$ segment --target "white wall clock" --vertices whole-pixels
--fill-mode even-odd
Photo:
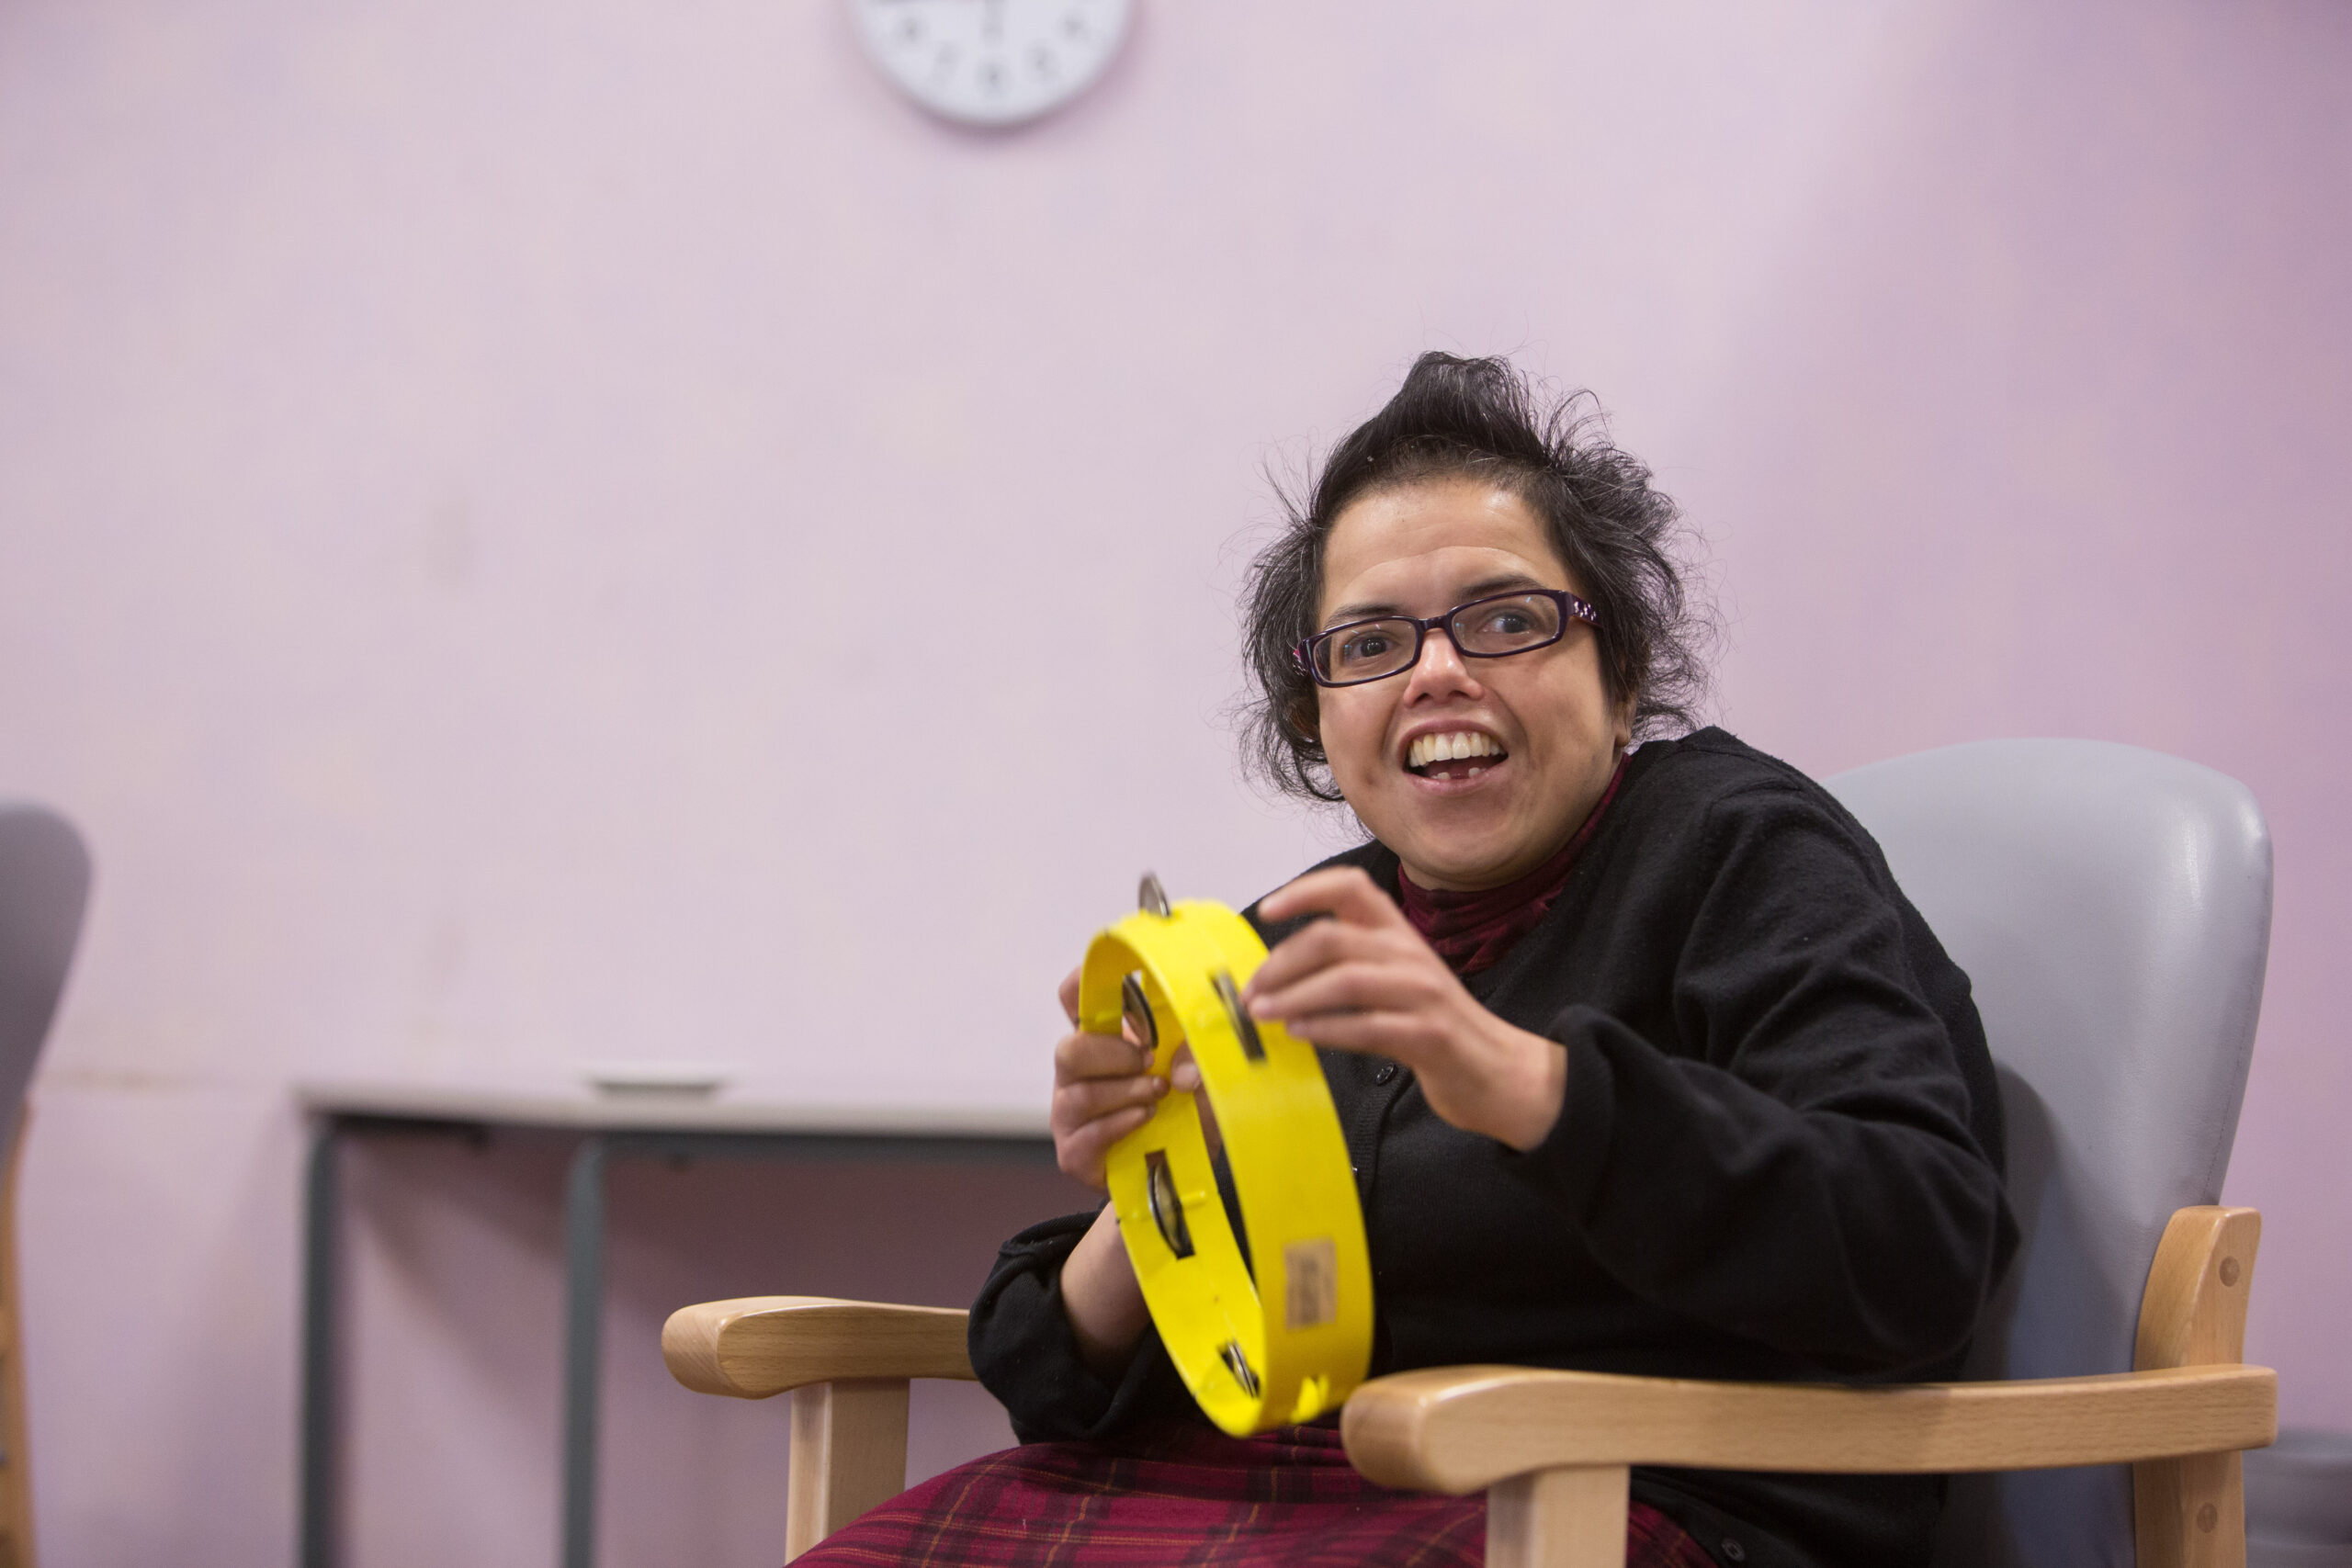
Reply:
[[[1009,125],[1037,118],[1070,100],[1095,82],[1115,54],[1127,31],[1131,0],[850,0],[861,39],[875,65],[920,105],[946,118],[968,124]]]

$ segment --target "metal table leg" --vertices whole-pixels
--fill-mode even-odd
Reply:
[[[566,1289],[561,1472],[560,1568],[594,1568],[602,1300],[608,1166],[617,1156],[690,1158],[715,1156],[763,1158],[959,1160],[1051,1165],[1054,1147],[1048,1139],[946,1135],[710,1132],[701,1131],[589,1133],[577,1146],[569,1169],[564,1203]],[[303,1286],[299,1548],[300,1568],[334,1568],[339,1557],[340,1392],[336,1380],[340,1245],[339,1145],[354,1133],[371,1129],[484,1136],[485,1124],[428,1118],[326,1113],[318,1122],[308,1166]]]
[[[605,1189],[605,1179],[612,1141],[594,1133],[582,1140],[570,1166],[565,1199],[566,1274],[566,1327],[563,1400],[561,1568],[594,1568],[597,1438]]]
[[[321,1116],[313,1133],[306,1179],[301,1335],[298,1560],[301,1568],[334,1568],[337,1558],[338,1404],[336,1339],[340,1220],[338,1152],[344,1120],[331,1113]]]

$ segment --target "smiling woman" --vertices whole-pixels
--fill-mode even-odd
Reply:
[[[1815,783],[1715,728],[1686,731],[1702,679],[1701,632],[1669,551],[1674,508],[1573,403],[1545,412],[1506,363],[1426,355],[1383,412],[1343,441],[1256,571],[1250,597],[1255,761],[1295,794],[1346,803],[1370,836],[1248,911],[1272,950],[1241,995],[1248,1010],[1317,1046],[1358,1180],[1375,1284],[1374,1374],[1471,1361],[1758,1381],[1893,1381],[1953,1374],[2016,1235],[2000,1188],[1998,1098],[1967,982],[1895,885],[1875,843]],[[1170,1365],[1107,1209],[1045,1222],[1008,1242],[971,1314],[971,1359],[1026,1446],[939,1475],[817,1548],[810,1563],[900,1561],[1464,1565],[1482,1556],[1484,1501],[1390,1493],[1353,1475],[1327,1426],[1233,1440],[1208,1429]],[[1626,1548],[1634,1565],[1924,1563],[1941,1496],[1939,1480],[1635,1471]],[[1073,976],[1063,987],[1074,1030],[1056,1044],[1051,1121],[1063,1169],[1100,1187],[1105,1151],[1196,1074],[1155,1077],[1133,1040],[1076,1031]]]
[[[1592,811],[1631,739],[1634,694],[1610,690],[1595,626],[1567,609],[1587,605],[1534,513],[1502,484],[1463,476],[1378,490],[1350,505],[1328,536],[1320,633],[1298,644],[1297,658],[1318,685],[1313,731],[1340,792],[1374,836],[1396,850],[1413,881],[1427,889],[1464,890],[1501,886],[1547,860]]]
[[[1629,701],[1632,733],[1646,737],[1691,728],[1706,682],[1707,621],[1692,605],[1669,550],[1679,518],[1672,502],[1651,485],[1648,468],[1600,437],[1595,405],[1581,394],[1539,410],[1526,383],[1500,361],[1423,355],[1394,400],[1332,452],[1310,494],[1292,503],[1289,527],[1258,561],[1247,599],[1249,667],[1259,694],[1250,710],[1250,759],[1277,787],[1307,798],[1337,802],[1345,793],[1331,773],[1318,720],[1317,682],[1297,654],[1298,639],[1344,609],[1352,596],[1339,586],[1353,560],[1378,547],[1367,540],[1337,563],[1329,554],[1355,542],[1334,538],[1340,520],[1357,506],[1430,489],[1482,491],[1489,511],[1508,511],[1514,537],[1492,542],[1518,553],[1532,581],[1544,581],[1526,561],[1548,561],[1555,587],[1574,583],[1588,604],[1602,682],[1611,700]]]

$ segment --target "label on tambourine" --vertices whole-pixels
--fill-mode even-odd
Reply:
[[[1338,1269],[1335,1239],[1327,1236],[1292,1242],[1283,1249],[1285,1277],[1285,1327],[1292,1332],[1335,1322],[1338,1314]]]

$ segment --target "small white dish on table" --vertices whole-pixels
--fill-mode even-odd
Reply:
[[[582,1077],[601,1095],[634,1097],[712,1098],[734,1077],[733,1069],[716,1064],[647,1060],[591,1062],[582,1065]]]

